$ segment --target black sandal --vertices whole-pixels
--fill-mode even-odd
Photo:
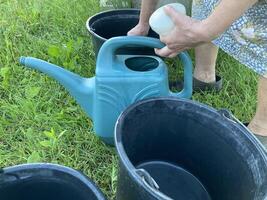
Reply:
[[[193,90],[197,92],[200,91],[214,91],[219,92],[222,88],[222,84],[223,82],[221,77],[217,76],[216,77],[216,81],[213,83],[207,83],[199,80],[195,78],[193,78]]]
[[[194,92],[205,91],[214,91],[218,92],[222,89],[223,79],[219,76],[216,75],[216,82],[212,83],[209,83],[203,82],[195,78],[193,78],[193,90]],[[180,90],[183,88],[183,82],[179,81],[171,81],[169,84],[171,88],[175,89]]]

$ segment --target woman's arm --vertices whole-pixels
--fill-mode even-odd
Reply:
[[[152,15],[155,10],[156,6],[158,2],[158,0],[142,0],[141,9],[140,18],[139,23],[146,25],[150,26],[149,25],[149,19],[151,15]]]
[[[128,32],[128,35],[147,35],[149,30],[149,19],[152,14],[154,11],[158,2],[158,0],[142,0],[141,10],[139,22],[133,29]]]
[[[171,7],[167,6],[165,11],[173,20],[176,26],[167,36],[161,37],[161,41],[168,45],[162,49],[156,51],[157,55],[168,57],[174,57],[178,53],[182,51],[196,46],[203,43],[210,42],[221,34],[237,19],[242,16],[244,12],[257,2],[257,0],[239,0],[235,1],[231,0],[221,0],[221,1],[214,10],[212,14],[207,18],[201,21],[195,20],[189,17],[182,15],[178,13]]]
[[[202,21],[203,26],[210,35],[210,38],[214,39],[224,32],[233,22],[243,15],[245,11],[246,11],[251,7],[258,1],[256,0],[235,0],[237,1],[229,0],[222,0],[219,5],[215,8],[214,12],[206,19]]]

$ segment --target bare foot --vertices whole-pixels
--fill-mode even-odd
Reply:
[[[263,122],[254,118],[250,123],[248,126],[248,127],[254,134],[262,136],[266,136],[267,138],[267,122]]]
[[[195,78],[200,81],[207,83],[212,83],[216,82],[215,73],[216,72],[210,71],[207,72],[203,71],[199,71],[195,70],[194,74],[194,78]]]

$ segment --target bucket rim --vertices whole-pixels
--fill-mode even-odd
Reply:
[[[138,175],[136,169],[128,157],[125,151],[125,149],[122,143],[122,134],[118,134],[119,131],[118,131],[121,127],[122,123],[120,121],[129,113],[135,108],[140,105],[155,101],[175,101],[186,102],[191,104],[196,103],[196,102],[192,100],[186,99],[179,99],[175,97],[154,97],[143,100],[141,100],[133,104],[132,104],[121,113],[118,118],[115,124],[114,133],[114,141],[117,153],[119,157],[120,162],[121,161],[131,177],[132,178],[137,181],[139,185],[140,185],[150,194],[157,198],[160,198],[160,193],[162,192],[156,192],[150,187],[146,184],[145,184],[140,175]],[[248,134],[244,134],[260,153],[267,168],[267,151],[264,149],[262,144],[259,144],[259,142],[256,137],[253,134],[249,133]],[[199,102],[198,101],[197,103],[200,107],[208,109],[218,114],[218,117],[225,117],[221,115],[220,115],[217,109],[214,108]],[[239,129],[240,127],[240,132],[243,128],[243,132],[246,133],[248,132],[248,129],[239,124],[231,124],[234,126],[238,126]]]
[[[92,191],[97,199],[101,200],[105,200],[106,199],[104,195],[98,186],[88,177],[80,171],[74,169],[69,167],[57,164],[47,163],[28,163],[26,164],[21,164],[3,168],[0,173],[0,177],[3,173],[3,175],[13,175],[18,178],[16,173],[20,171],[29,170],[48,170],[61,172],[69,175],[73,177],[78,179],[78,180]]]
[[[136,12],[136,13],[140,12],[140,9],[130,8],[128,8],[124,9],[114,9],[100,12],[93,15],[88,18],[86,22],[86,27],[90,34],[95,37],[103,41],[109,40],[95,33],[90,26],[91,25],[91,21],[95,18],[101,15],[109,13],[119,13],[123,11],[125,12],[129,11],[132,12]],[[139,18],[139,13],[138,16]]]

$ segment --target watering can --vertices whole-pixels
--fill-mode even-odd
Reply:
[[[189,55],[185,52],[180,53],[179,57],[184,67],[184,87],[180,92],[176,93],[170,91],[168,81],[168,72],[167,67],[161,58],[154,56],[132,55],[116,55],[116,50],[126,46],[133,46],[157,48],[161,48],[166,46],[157,39],[140,36],[124,36],[112,38],[106,41],[100,49],[97,60],[95,77],[85,78],[42,60],[30,57],[20,57],[20,63],[27,67],[38,70],[52,77],[65,87],[76,100],[86,113],[93,121],[95,133],[107,144],[114,145],[114,128],[117,118],[124,109],[133,103],[140,100],[152,97],[167,96],[173,96],[179,98],[190,98],[192,94],[192,63]]]

